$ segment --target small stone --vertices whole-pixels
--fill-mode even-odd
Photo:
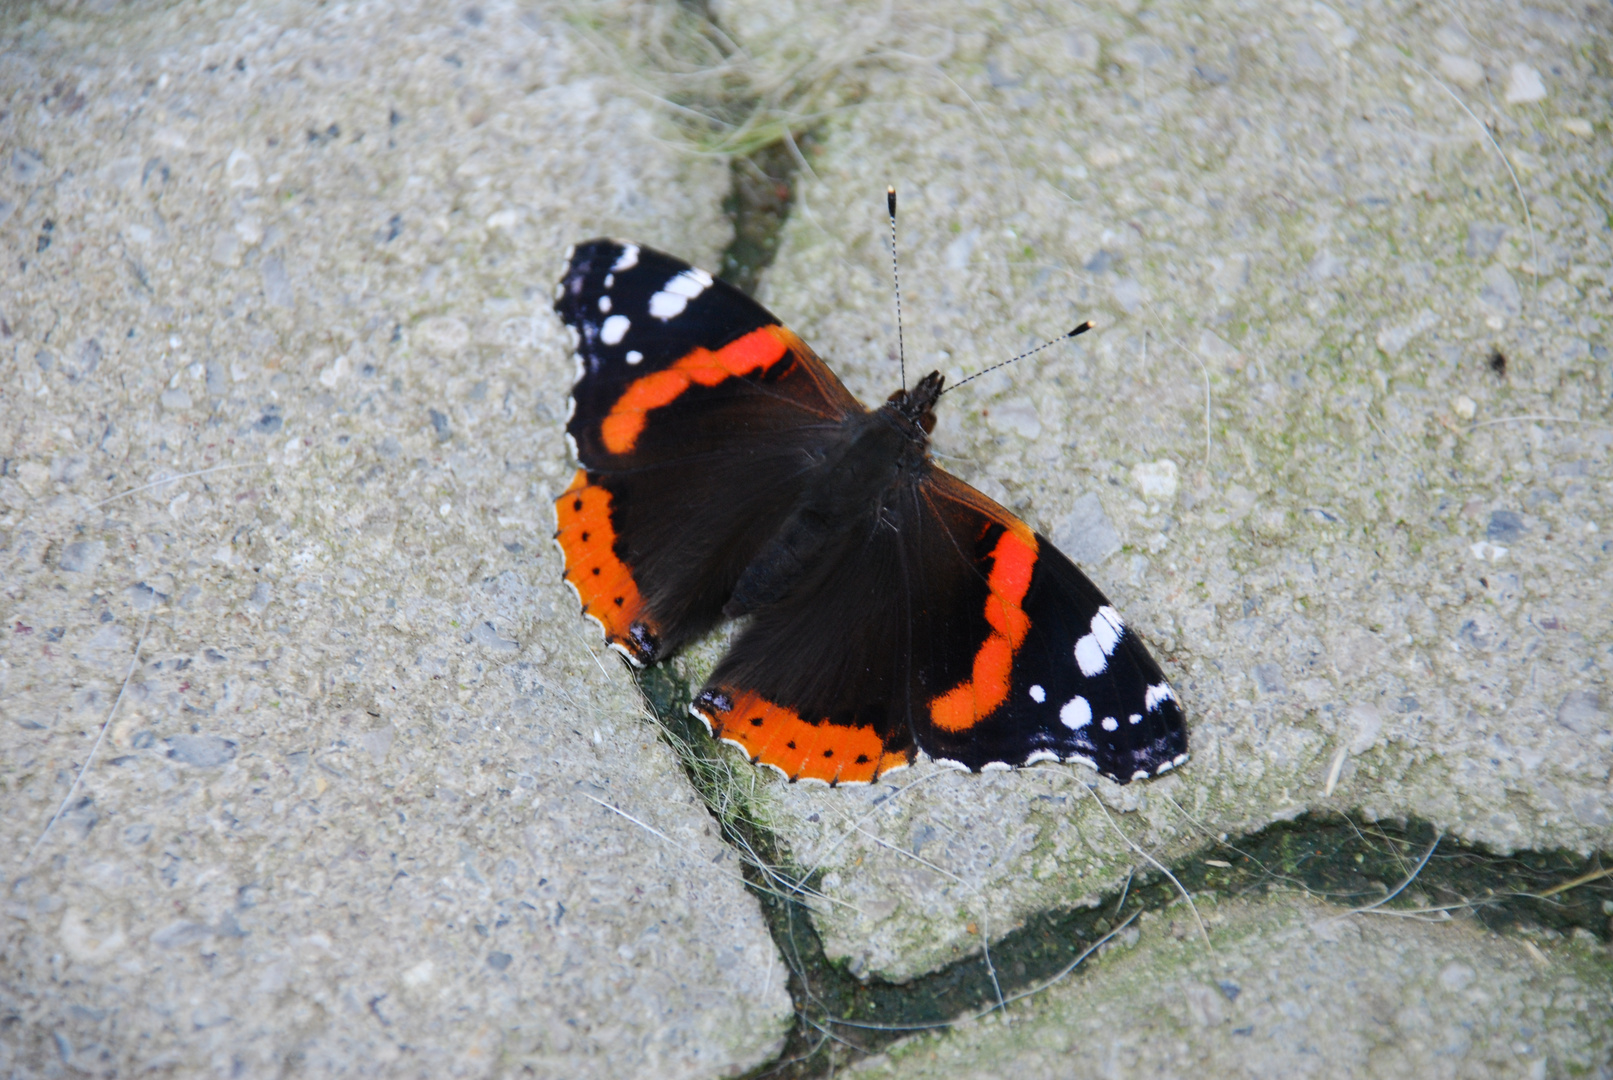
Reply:
[[[1051,537],[1058,548],[1078,563],[1094,565],[1102,562],[1122,546],[1120,537],[1107,516],[1097,494],[1088,492],[1077,499],[1069,512],[1054,527]]]
[[[220,767],[236,757],[238,744],[234,741],[219,736],[201,735],[177,735],[164,740],[169,745],[168,758],[182,763],[200,767]]]
[[[272,587],[266,582],[259,582],[255,586],[247,602],[247,608],[255,613],[260,614],[266,609],[273,597]]]
[[[475,626],[469,635],[474,642],[489,650],[497,652],[512,653],[519,651],[519,646],[517,642],[501,637],[490,622],[483,621]]]
[[[1561,121],[1562,128],[1567,132],[1580,138],[1588,139],[1593,137],[1594,131],[1592,123],[1584,118],[1572,117]]]
[[[1486,539],[1493,543],[1513,543],[1520,539],[1529,530],[1519,513],[1507,510],[1496,510],[1491,514],[1486,531]]]
[[[1133,480],[1144,497],[1151,500],[1169,501],[1174,498],[1178,489],[1178,468],[1173,461],[1166,459],[1155,461],[1135,464],[1131,471]]]
[[[170,411],[179,411],[188,410],[192,405],[192,400],[187,390],[181,387],[163,390],[160,399],[163,408]]]
[[[510,965],[512,961],[511,955],[507,953],[494,951],[488,954],[487,959],[487,965],[495,971],[501,972],[507,969]]]
[[[1440,319],[1430,310],[1424,310],[1407,323],[1396,326],[1387,326],[1376,335],[1375,342],[1378,348],[1386,355],[1392,357],[1398,355],[1414,338],[1437,325]]]
[[[1468,224],[1465,253],[1470,260],[1485,261],[1493,256],[1507,231],[1507,226],[1496,223],[1475,221]]]
[[[210,260],[217,265],[234,268],[240,266],[243,247],[242,242],[235,232],[219,232],[214,239],[210,253]]]
[[[463,321],[451,316],[436,316],[422,321],[415,330],[421,344],[430,351],[446,355],[456,353],[469,343],[469,329]]]
[[[213,930],[204,924],[182,920],[168,924],[151,935],[151,943],[161,948],[175,948],[206,940],[213,936]]]
[[[254,190],[260,186],[260,172],[255,159],[243,149],[237,148],[230,153],[226,163],[226,175],[230,187]]]
[[[268,303],[275,306],[290,309],[295,306],[295,295],[283,262],[278,256],[272,256],[262,260],[261,273],[265,297]]]
[[[1257,687],[1263,694],[1278,694],[1285,693],[1287,689],[1283,676],[1281,666],[1275,662],[1256,665],[1253,669],[1252,674]]]
[[[1511,275],[1504,266],[1497,264],[1491,266],[1484,275],[1484,283],[1479,299],[1499,316],[1516,318],[1521,312],[1522,302],[1521,290]]]
[[[1512,65],[1509,71],[1505,99],[1508,104],[1530,103],[1542,100],[1548,95],[1538,70],[1527,64],[1520,62]]]
[[[1603,709],[1600,694],[1596,689],[1583,689],[1569,692],[1562,701],[1556,715],[1556,722],[1571,731],[1588,738],[1596,736],[1608,727],[1609,717]]]
[[[1484,79],[1484,71],[1481,65],[1469,58],[1447,53],[1440,57],[1438,67],[1441,74],[1465,88],[1471,90],[1480,85]]]
[[[1466,395],[1459,395],[1451,401],[1451,409],[1459,418],[1465,421],[1472,421],[1476,415],[1477,405],[1472,399]]]
[[[450,422],[447,415],[433,408],[428,411],[430,421],[438,441],[448,441],[452,435]]]
[[[349,373],[350,367],[346,354],[337,357],[320,372],[318,376],[319,382],[328,388],[334,389],[338,384]]]
[[[59,562],[59,567],[64,573],[92,573],[97,569],[105,555],[107,547],[103,541],[91,540],[71,543],[64,547]]]

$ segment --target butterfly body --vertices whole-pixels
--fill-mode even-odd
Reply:
[[[636,245],[597,239],[574,249],[556,293],[556,310],[577,335],[578,371],[567,430],[582,466],[555,505],[567,579],[612,646],[638,666],[660,660],[729,617],[746,619],[691,708],[714,733],[792,779],[863,783],[911,762],[917,752],[968,769],[1007,768],[1051,760],[1082,762],[1123,783],[1169,770],[1186,760],[1186,730],[1179,704],[1152,657],[1100,592],[1052,544],[1004,508],[933,464],[928,447],[943,379],[934,372],[872,411],[863,407],[809,348],[745,295],[674,258]]]

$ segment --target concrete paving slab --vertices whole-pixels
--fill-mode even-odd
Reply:
[[[714,1076],[748,1068],[776,1051],[791,1014],[784,969],[732,852],[561,584],[549,502],[570,471],[561,433],[571,352],[548,304],[567,244],[602,231],[622,232],[711,261],[725,241],[726,168],[670,150],[652,115],[603,82],[559,13],[515,4],[318,6],[227,3],[11,11],[1,32],[0,343],[2,354],[0,789],[4,802],[0,1070],[8,1074]]]
[[[1418,816],[1495,848],[1606,848],[1613,839],[1609,521],[1609,237],[1603,180],[1610,168],[1607,18],[1570,5],[1194,5],[1165,2],[1052,9],[1030,4],[914,16],[873,5],[822,12],[813,5],[722,3],[718,16],[760,57],[856,52],[857,104],[825,120],[762,299],[821,352],[865,402],[881,401],[897,381],[883,187],[901,187],[908,367],[960,378],[1093,317],[1101,330],[980,380],[942,404],[936,458],[1089,560],[1085,567],[1159,656],[1190,714],[1193,759],[1177,777],[1121,788],[1070,765],[979,778],[914,769],[859,791],[768,785],[764,809],[802,867],[822,869],[824,947],[858,972],[900,980],[933,969],[1047,906],[1090,902],[1138,865],[1314,808]],[[710,645],[685,664],[696,681],[717,650]]]
[[[1294,896],[1252,902],[1234,901],[1205,907],[1211,947],[1181,909],[1133,924],[1092,960],[1090,972],[1003,1012],[961,1025],[945,1037],[918,1036],[858,1065],[859,1077],[1094,1077],[1199,1075],[1221,1077],[1536,1077],[1598,1074],[1613,1055],[1613,978],[1604,947],[1593,939],[1496,937],[1464,919],[1443,923],[1388,914],[1343,915],[1339,909]]]

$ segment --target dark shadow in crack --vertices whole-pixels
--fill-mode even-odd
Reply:
[[[802,162],[812,154],[815,143],[810,132],[795,137],[793,146],[783,139],[731,160],[731,188],[722,205],[734,228],[734,237],[723,253],[718,276],[753,296],[761,275],[774,262],[793,200],[795,178]]]

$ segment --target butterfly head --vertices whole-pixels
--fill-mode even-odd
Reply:
[[[933,409],[942,392],[944,377],[939,371],[932,371],[910,389],[899,389],[891,394],[888,401],[899,415],[918,426],[927,434],[933,431],[936,421]]]

